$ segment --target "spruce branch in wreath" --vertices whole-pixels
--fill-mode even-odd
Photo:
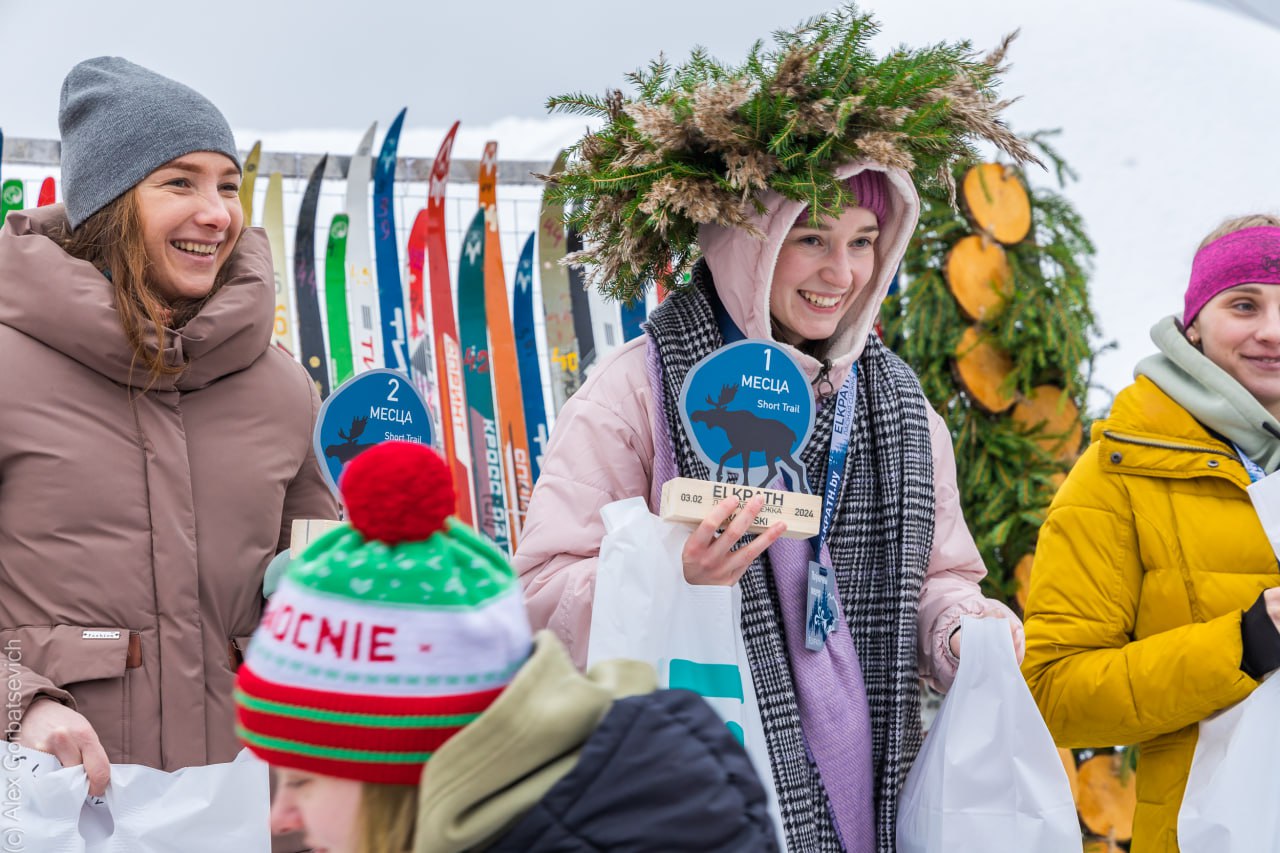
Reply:
[[[861,158],[909,171],[923,193],[940,187],[954,203],[954,163],[974,156],[974,143],[987,142],[1018,163],[1039,162],[1026,143],[1006,127],[1000,115],[1011,102],[995,95],[1011,35],[986,57],[977,57],[968,42],[896,49],[879,59],[868,48],[878,24],[851,4],[774,35],[772,47],[757,41],[741,65],[724,65],[699,48],[682,65],[673,65],[663,56],[627,76],[633,93],[612,90],[601,97],[578,92],[549,99],[549,110],[598,118],[603,124],[574,145],[571,165],[550,180],[552,198],[562,203],[588,247],[565,260],[586,267],[588,285],[617,300],[632,301],[652,281],[677,291],[698,255],[697,227],[711,222],[761,235],[749,217],[762,211],[756,193],[767,189],[807,203],[814,220],[858,201],[834,175],[836,167]]]

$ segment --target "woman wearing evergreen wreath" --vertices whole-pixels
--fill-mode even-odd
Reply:
[[[237,676],[239,734],[257,755],[279,769],[281,786],[271,813],[276,831],[304,830],[310,844],[330,853],[459,853],[463,851],[633,851],[637,853],[769,853],[777,848],[764,792],[742,747],[703,700],[689,691],[658,690],[651,665],[610,660],[581,675],[554,634],[531,632],[517,579],[506,559],[487,540],[449,516],[455,501],[447,465],[432,449],[412,443],[388,442],[360,454],[343,472],[341,487],[349,523],[321,538],[289,565]]]
[[[674,70],[660,62],[636,77],[638,97],[553,99],[555,106],[598,111],[606,125],[581,141],[578,160],[557,181],[591,249],[577,256],[612,295],[628,299],[649,279],[678,290],[681,273],[692,264],[692,284],[671,296],[652,314],[645,336],[596,369],[560,415],[533,498],[516,562],[535,626],[549,626],[566,642],[579,665],[586,659],[596,563],[603,532],[599,511],[608,502],[643,494],[656,513],[662,484],[676,476],[713,479],[693,451],[676,406],[690,367],[734,336],[780,342],[812,383],[820,402],[813,439],[802,453],[811,492],[824,493],[837,397],[854,397],[853,429],[833,523],[819,556],[803,540],[779,539],[779,527],[752,540],[741,535],[761,505],[754,499],[719,536],[716,532],[737,505],[726,500],[692,533],[684,552],[685,577],[693,584],[742,584],[744,637],[760,704],[788,848],[798,851],[893,851],[898,790],[921,744],[918,676],[946,689],[955,675],[962,615],[1007,617],[1020,656],[1021,626],[1005,606],[982,597],[977,584],[986,572],[958,505],[952,446],[943,422],[930,408],[913,373],[874,335],[873,324],[917,221],[919,202],[914,181],[942,178],[971,141],[986,140],[1025,160],[1025,148],[999,121],[993,90],[1003,49],[980,62],[962,45],[898,52],[878,61],[864,47],[874,25],[850,7],[779,38],[775,54],[757,49],[742,68],[724,68],[703,57]],[[805,586],[811,557],[834,568],[837,625],[817,652],[805,644]]]
[[[238,649],[260,620],[264,568],[286,544],[292,518],[335,518],[336,508],[310,447],[319,397],[301,366],[271,343],[275,300],[270,251],[261,229],[245,230],[238,192],[242,173],[231,129],[215,105],[187,87],[119,58],[102,57],[78,64],[64,80],[60,113],[64,204],[10,214],[0,234],[0,574],[0,644],[15,669],[17,715],[7,717],[6,739],[55,755],[65,765],[83,764],[95,795],[109,783],[109,760],[170,770],[232,760],[238,752],[231,693]]]
[[[1202,719],[1247,697],[1261,680],[1280,666],[1280,579],[1276,554],[1246,488],[1280,468],[1280,217],[1248,216],[1226,222],[1206,237],[1194,257],[1182,315],[1165,317],[1150,332],[1159,352],[1137,363],[1135,383],[1118,394],[1109,417],[1092,425],[1093,441],[1055,497],[1038,540],[1027,606],[1027,652],[1023,670],[1051,730],[1061,745],[1141,744],[1132,848],[1135,853],[1177,852],[1177,820]]]

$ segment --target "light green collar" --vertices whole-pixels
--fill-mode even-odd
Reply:
[[[1135,376],[1146,376],[1199,422],[1232,442],[1269,474],[1280,468],[1280,422],[1242,385],[1187,341],[1174,315],[1158,321],[1151,331],[1151,339],[1161,351],[1140,361],[1135,369]]]

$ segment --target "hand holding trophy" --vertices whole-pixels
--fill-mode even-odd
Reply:
[[[680,412],[696,450],[714,481],[683,477],[670,480],[663,486],[660,513],[663,519],[698,524],[684,550],[685,574],[690,583],[731,585],[756,557],[780,537],[808,539],[818,533],[822,498],[807,493],[805,470],[798,458],[813,429],[814,405],[812,389],[799,368],[776,343],[744,339],[717,350],[688,372],[682,391]],[[759,534],[755,540],[733,550],[744,535]],[[761,479],[753,485],[752,474]]]

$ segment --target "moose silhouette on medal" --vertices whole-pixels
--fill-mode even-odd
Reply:
[[[352,423],[348,431],[338,430],[338,436],[344,440],[342,444],[332,444],[324,448],[325,457],[334,457],[344,466],[362,452],[374,446],[370,444],[363,445],[356,443],[358,438],[362,435],[369,418],[356,416],[352,418]]]
[[[742,484],[747,486],[752,454],[758,452],[764,455],[768,468],[767,473],[760,487],[767,487],[777,475],[779,463],[790,469],[803,482],[804,468],[793,458],[791,449],[796,440],[796,433],[782,421],[761,417],[744,410],[730,410],[726,408],[737,395],[740,385],[726,385],[721,388],[718,400],[713,400],[709,394],[705,401],[714,408],[695,411],[690,414],[691,423],[703,423],[710,428],[718,428],[724,431],[730,443],[729,450],[720,457],[716,477],[717,481],[724,482],[724,470],[726,462],[735,456],[740,456],[742,461]]]

